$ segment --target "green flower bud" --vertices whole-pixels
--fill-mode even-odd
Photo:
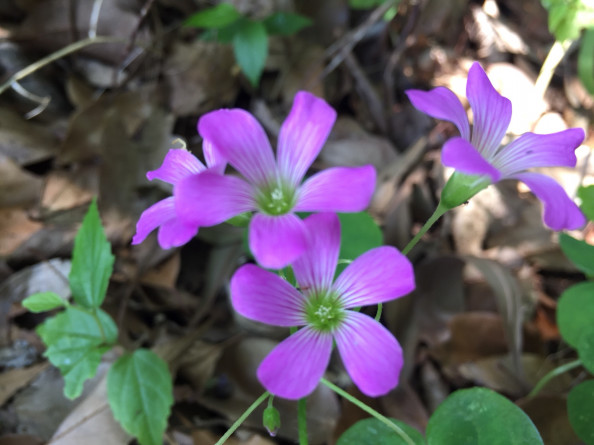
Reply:
[[[441,203],[446,209],[451,209],[465,203],[476,194],[491,184],[491,178],[484,176],[469,175],[455,171],[452,175],[444,187],[441,194]]]
[[[270,436],[274,437],[279,429],[281,424],[280,419],[280,413],[274,406],[270,405],[263,411],[263,424],[267,430]]]

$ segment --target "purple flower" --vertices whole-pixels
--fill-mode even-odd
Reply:
[[[185,244],[198,232],[198,225],[194,223],[180,220],[175,209],[175,198],[171,196],[156,203],[142,213],[137,223],[136,231],[131,244],[139,244],[145,240],[149,233],[158,228],[158,242],[162,248],[167,249]],[[185,149],[170,149],[165,158],[160,168],[146,173],[149,180],[158,179],[174,185],[185,178],[202,172],[207,169],[197,158]],[[226,164],[222,157],[216,152],[211,143],[205,140],[203,144],[203,149],[207,164],[214,171],[222,172]]]
[[[212,143],[221,154],[245,179],[210,171],[186,177],[175,185],[174,194],[177,213],[189,225],[208,226],[218,224],[242,213],[256,211],[249,225],[249,245],[258,263],[267,268],[282,268],[300,256],[307,247],[307,234],[304,223],[293,213],[298,211],[307,212],[329,211],[334,212],[354,212],[364,210],[368,205],[375,187],[375,170],[371,165],[354,168],[330,168],[315,175],[301,183],[308,169],[320,151],[336,118],[336,113],[326,102],[306,92],[298,92],[292,108],[280,131],[276,159],[264,130],[251,114],[241,109],[223,109],[206,114],[200,120],[198,126],[200,134]]]
[[[311,235],[309,247],[292,266],[301,292],[273,273],[250,264],[242,266],[231,279],[231,299],[236,311],[248,318],[268,324],[287,327],[304,326],[273,349],[258,368],[257,375],[264,387],[273,394],[289,399],[298,399],[312,392],[323,375],[328,364],[334,340],[347,370],[355,384],[368,396],[381,396],[397,385],[403,362],[402,351],[397,341],[386,328],[369,316],[349,309],[366,305],[372,305],[398,298],[412,291],[415,287],[413,269],[408,259],[393,247],[384,246],[370,250],[353,261],[333,283],[340,247],[340,225],[337,215],[329,213],[318,213],[303,220]]]
[[[577,206],[567,195],[561,186],[551,178],[544,175],[527,171],[529,168],[557,166],[574,167],[577,161],[574,151],[582,142],[585,136],[583,129],[574,128],[552,134],[540,135],[532,133],[525,133],[506,146],[500,146],[511,120],[512,106],[509,100],[497,93],[480,65],[476,61],[469,70],[466,92],[474,117],[474,124],[472,132],[463,106],[454,93],[446,88],[439,87],[427,92],[418,90],[408,90],[407,95],[416,108],[433,117],[454,123],[462,136],[450,139],[444,145],[442,153],[442,164],[457,169],[452,183],[447,185],[442,194],[442,201],[450,199],[452,205],[445,204],[450,208],[460,204],[490,184],[505,179],[516,179],[525,183],[544,204],[544,223],[554,230],[575,229],[585,225],[585,218]]]

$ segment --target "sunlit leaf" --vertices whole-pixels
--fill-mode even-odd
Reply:
[[[172,389],[172,379],[166,363],[154,353],[145,349],[138,349],[133,353],[122,356],[115,362],[108,374],[108,399],[115,418],[119,421],[125,430],[136,437],[141,445],[161,445],[163,441],[163,434],[166,428],[171,406],[173,402]]]
[[[592,325],[594,318],[594,282],[584,282],[573,286],[563,292],[558,302],[557,311],[557,322],[561,334],[565,341],[575,348],[577,348],[581,337],[585,329]]]
[[[66,310],[47,320],[36,330],[48,348],[44,354],[52,364],[60,369],[65,381],[64,393],[67,397],[72,399],[77,397],[81,394],[84,382],[95,375],[102,356],[115,342],[117,338],[117,328],[109,315],[99,309],[90,310],[70,305]]]
[[[581,383],[572,389],[569,394],[567,402],[568,406],[568,415],[571,424],[578,436],[587,444],[594,444],[594,408],[594,380],[590,380]]]
[[[231,3],[221,3],[213,7],[202,10],[190,16],[184,23],[184,25],[199,28],[205,28],[209,29],[222,28],[234,22],[242,16]]]
[[[61,307],[66,307],[69,303],[54,292],[41,292],[32,295],[28,297],[22,301],[22,306],[32,312],[37,313],[41,312],[48,311]]]
[[[109,280],[113,270],[114,257],[111,252],[111,247],[105,235],[98,212],[96,201],[93,200],[74,241],[71,270],[69,276],[69,280],[74,300],[79,304],[88,308],[98,308],[104,300]]]
[[[407,445],[409,443],[388,426],[382,422],[375,418],[369,418],[358,421],[343,433],[336,443],[336,445]],[[405,432],[415,445],[422,445],[426,442],[420,432],[403,422],[393,419],[389,420]]]
[[[428,445],[542,445],[543,443],[538,431],[528,416],[516,405],[501,395],[489,389],[477,388],[459,390],[450,395],[437,409],[433,414],[427,426]]]
[[[258,85],[265,63],[268,53],[268,36],[264,24],[261,22],[246,20],[242,20],[232,39],[234,54],[237,61],[242,71],[254,87]]]

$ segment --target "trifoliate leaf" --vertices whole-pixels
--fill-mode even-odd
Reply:
[[[263,22],[268,34],[273,34],[287,36],[294,34],[301,30],[303,28],[311,25],[312,21],[308,18],[299,14],[283,12],[278,12],[266,18]]]
[[[242,71],[246,76],[254,87],[258,85],[265,63],[268,53],[268,36],[264,24],[261,22],[246,20],[242,20],[232,39],[235,58],[237,61]]]
[[[36,330],[48,348],[44,354],[52,364],[60,369],[65,381],[64,394],[72,400],[81,394],[84,382],[95,375],[102,356],[115,342],[117,338],[117,328],[109,315],[99,309],[90,310],[70,305],[65,311],[47,320]]]
[[[32,312],[36,313],[48,311],[61,307],[66,307],[69,303],[54,292],[41,292],[31,295],[22,301],[22,306]]]
[[[584,328],[582,332],[579,340],[577,346],[577,351],[580,359],[583,365],[590,373],[594,374],[594,324],[592,324]]]
[[[98,212],[96,201],[93,200],[74,241],[71,271],[69,275],[69,280],[74,300],[79,304],[88,308],[98,308],[104,300],[109,280],[113,270],[114,257],[111,252],[111,247],[105,235]]]
[[[570,391],[567,402],[568,415],[571,425],[579,437],[587,444],[594,444],[594,411],[592,408],[594,405],[594,380],[589,380],[579,384]]]
[[[589,94],[594,95],[594,28],[590,28],[584,33],[581,41],[578,56],[578,61],[577,65],[579,78]]]
[[[585,215],[590,221],[594,221],[594,185],[584,187],[584,186],[579,187],[577,195],[582,202],[580,207],[582,211]]]
[[[594,276],[594,246],[591,245],[585,242],[574,238],[562,232],[559,236],[559,243],[564,253],[578,269],[588,276]]]
[[[591,326],[594,319],[594,282],[584,282],[573,286],[563,292],[558,302],[557,311],[557,322],[561,335],[566,342],[573,347],[577,348],[584,330]]]
[[[341,225],[341,244],[339,256],[340,260],[353,260],[364,253],[371,249],[381,246],[383,242],[383,236],[381,231],[374,219],[366,212],[360,212],[356,213],[342,213],[338,214]],[[347,264],[338,264],[336,275],[338,275],[346,268]]]
[[[538,431],[530,419],[520,408],[503,396],[489,389],[477,388],[459,390],[450,395],[437,409],[431,417],[427,427],[427,435],[428,445],[544,445]]]
[[[222,28],[234,22],[241,17],[241,14],[236,10],[234,6],[228,3],[221,3],[211,8],[205,9],[194,14],[187,19],[184,23],[185,26],[200,28],[205,28],[209,29]]]
[[[122,356],[114,363],[108,374],[108,399],[114,416],[120,423],[125,430],[136,437],[141,445],[161,445],[163,434],[166,428],[171,406],[173,402],[172,391],[172,379],[166,363],[154,353],[145,349],[138,349],[133,353]]]
[[[406,445],[410,442],[406,441],[387,425],[375,418],[368,418],[359,421],[346,430],[338,440],[335,445]],[[412,440],[415,445],[424,445],[425,441],[422,435],[415,429],[401,421],[390,419],[390,421],[403,430],[406,435]]]

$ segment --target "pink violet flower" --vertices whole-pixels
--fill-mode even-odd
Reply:
[[[319,153],[328,136],[336,118],[336,112],[323,100],[307,92],[299,92],[295,97],[293,106],[280,131],[276,159],[266,134],[261,126],[251,114],[241,109],[225,109],[214,111],[202,116],[198,125],[200,134],[212,143],[221,154],[244,178],[211,171],[189,176],[176,183],[174,191],[176,210],[181,219],[190,225],[209,226],[221,223],[245,212],[255,212],[249,224],[249,245],[258,263],[264,267],[278,269],[286,266],[300,256],[307,247],[307,234],[304,223],[294,212],[355,212],[364,210],[368,206],[374,190],[376,173],[373,166],[328,168],[301,183],[307,171]]]
[[[352,261],[333,283],[340,247],[340,224],[336,214],[320,213],[309,216],[304,222],[311,235],[308,249],[291,265],[301,292],[275,274],[250,264],[242,266],[231,279],[231,300],[236,311],[247,318],[272,325],[287,327],[304,326],[276,346],[258,367],[257,376],[265,388],[273,394],[288,399],[298,399],[311,394],[327,369],[334,340],[350,377],[365,395],[375,397],[385,394],[397,385],[403,362],[402,350],[394,336],[376,320],[351,308],[381,303],[406,295],[415,288],[413,268],[408,259],[393,247],[383,246],[371,250]]]
[[[460,137],[454,137],[443,144],[442,161],[444,165],[455,168],[456,172],[442,192],[442,202],[450,197],[451,204],[445,203],[448,208],[457,206],[490,184],[506,179],[515,179],[525,183],[544,204],[544,223],[554,230],[579,228],[585,224],[585,217],[559,184],[546,175],[527,171],[531,168],[558,166],[574,167],[577,161],[574,151],[584,141],[585,135],[583,129],[573,128],[550,134],[525,133],[507,145],[500,146],[511,120],[512,103],[496,91],[479,63],[475,62],[469,70],[466,92],[474,117],[474,125],[472,131],[464,107],[454,93],[445,87],[438,87],[428,91],[410,90],[406,92],[413,105],[421,111],[435,118],[452,122],[460,132]]]
[[[197,234],[199,225],[180,220],[175,209],[175,198],[171,196],[156,203],[144,211],[137,222],[136,231],[132,241],[133,245],[142,243],[151,232],[158,228],[158,243],[164,249],[181,246],[186,243]],[[162,164],[158,169],[146,173],[148,180],[158,179],[174,185],[186,177],[201,173],[207,169],[196,157],[184,148],[180,149],[170,149],[166,155]],[[203,144],[203,149],[207,165],[214,171],[223,173],[226,164],[222,157],[215,150],[211,143],[205,140]]]

